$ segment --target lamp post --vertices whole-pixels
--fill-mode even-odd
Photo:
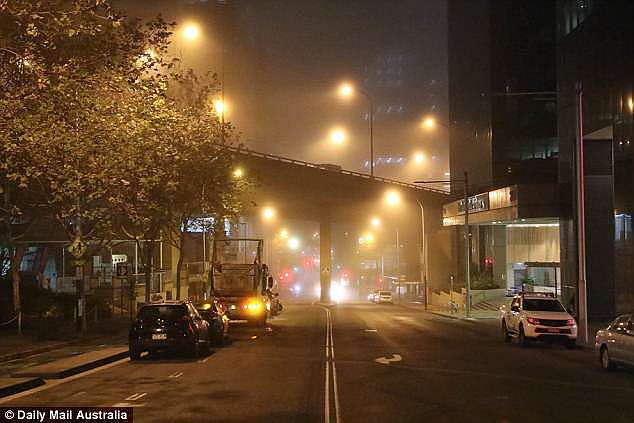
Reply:
[[[466,317],[471,317],[471,288],[470,265],[470,261],[471,239],[469,225],[469,204],[468,181],[468,172],[464,171],[464,179],[439,180],[431,181],[414,181],[415,184],[451,183],[460,182],[464,183],[464,193],[463,197],[464,207],[464,232],[465,246],[464,250],[465,268],[465,276],[466,298],[465,313]],[[421,204],[421,211],[423,210]]]
[[[356,90],[363,95],[368,102],[369,110],[369,124],[370,146],[370,175],[373,179],[374,175],[374,132],[373,127],[374,115],[373,117],[374,109],[374,103],[373,99],[366,91],[359,89]],[[354,94],[355,88],[351,84],[345,83],[340,86],[339,91],[340,96],[345,98],[349,98]]]

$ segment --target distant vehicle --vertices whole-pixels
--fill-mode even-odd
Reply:
[[[378,291],[375,296],[375,302],[380,304],[381,303],[387,303],[392,304],[393,302],[392,291]]]
[[[263,239],[239,239],[214,239],[212,253],[211,292],[223,305],[230,320],[244,320],[261,327],[265,325],[270,304],[267,289],[272,288],[272,278],[268,278],[268,267],[261,261],[263,245]]]
[[[528,346],[530,342],[535,340],[560,342],[571,348],[575,346],[577,335],[577,326],[575,320],[566,310],[560,301],[550,295],[535,293],[524,293],[513,298],[510,307],[504,306],[500,307],[501,315],[501,331],[505,342],[510,342],[513,337],[517,337],[522,346]]]
[[[618,316],[607,328],[598,331],[595,340],[595,350],[599,356],[602,368],[609,371],[615,369],[617,365],[625,365],[634,366],[634,315],[630,314]]]
[[[377,291],[370,291],[367,297],[368,301],[373,302],[376,300]]]
[[[222,304],[214,297],[198,304],[196,308],[201,317],[209,324],[210,341],[215,345],[219,346],[224,344],[224,342],[228,335],[229,325],[229,319]]]
[[[210,343],[209,332],[209,325],[200,315],[189,301],[167,301],[143,305],[140,309],[136,319],[132,324],[129,333],[129,344],[130,358],[137,361],[145,350],[151,353],[160,350],[174,350],[185,351],[195,356],[208,349]]]

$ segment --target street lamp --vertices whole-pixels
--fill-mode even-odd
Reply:
[[[341,145],[345,142],[346,138],[346,134],[344,130],[340,128],[336,128],[332,130],[330,134],[330,138],[331,142],[335,145]]]
[[[425,157],[424,153],[420,152],[416,152],[413,157],[415,163],[417,164],[421,164],[425,161]]]
[[[244,170],[242,168],[238,167],[239,168],[234,169],[233,174],[234,178],[239,179],[241,179],[242,178],[244,174]]]
[[[273,219],[275,215],[275,210],[271,207],[265,207],[262,211],[262,216],[264,220],[269,221]]]
[[[387,205],[392,206],[397,206],[400,202],[401,200],[400,193],[394,190],[389,190],[391,191],[387,191],[385,195],[385,199],[384,199]]]
[[[191,23],[186,25],[183,29],[182,33],[184,37],[185,38],[192,41],[198,38],[200,34],[200,31],[198,25]]]
[[[363,95],[368,102],[369,112],[369,124],[370,146],[370,176],[373,177],[374,175],[374,132],[373,127],[374,115],[373,117],[374,109],[374,103],[372,97],[368,93],[360,89],[356,90]],[[339,88],[339,95],[343,98],[349,98],[353,96],[355,89],[353,85],[349,83],[342,83]]]
[[[371,225],[375,228],[377,228],[381,226],[381,219],[377,217],[373,217],[370,222],[371,222]]]

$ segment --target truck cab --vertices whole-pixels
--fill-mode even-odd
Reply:
[[[269,299],[267,295],[268,281],[268,267],[261,261],[263,240],[259,239],[219,239],[213,241],[212,260],[213,265],[210,274],[210,289],[223,305],[230,320],[235,321],[245,321],[260,326],[264,326],[267,320],[269,305]]]

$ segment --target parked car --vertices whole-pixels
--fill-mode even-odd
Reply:
[[[228,336],[229,324],[229,318],[227,315],[223,305],[214,297],[210,298],[210,299],[200,303],[196,307],[196,309],[201,316],[209,324],[209,335],[211,343],[218,346],[223,345]]]
[[[634,315],[630,314],[626,314],[618,317],[606,328],[598,331],[595,340],[595,350],[598,354],[603,370],[614,370],[618,364],[634,366]]]
[[[375,302],[380,304],[381,303],[387,303],[392,304],[393,302],[392,291],[378,291],[376,295],[375,296]]]
[[[210,343],[209,330],[209,324],[200,315],[189,301],[163,301],[144,305],[140,309],[136,319],[132,324],[129,333],[129,343],[130,359],[135,360],[140,358],[142,352],[146,351],[150,353],[160,350],[185,351],[195,356],[208,349]]]
[[[535,340],[560,342],[571,348],[575,346],[577,335],[577,326],[575,320],[566,310],[559,300],[548,294],[532,293],[524,293],[514,297],[509,307],[501,306],[501,329],[504,342],[510,342],[513,337],[517,338],[522,346],[527,346],[530,342]]]

